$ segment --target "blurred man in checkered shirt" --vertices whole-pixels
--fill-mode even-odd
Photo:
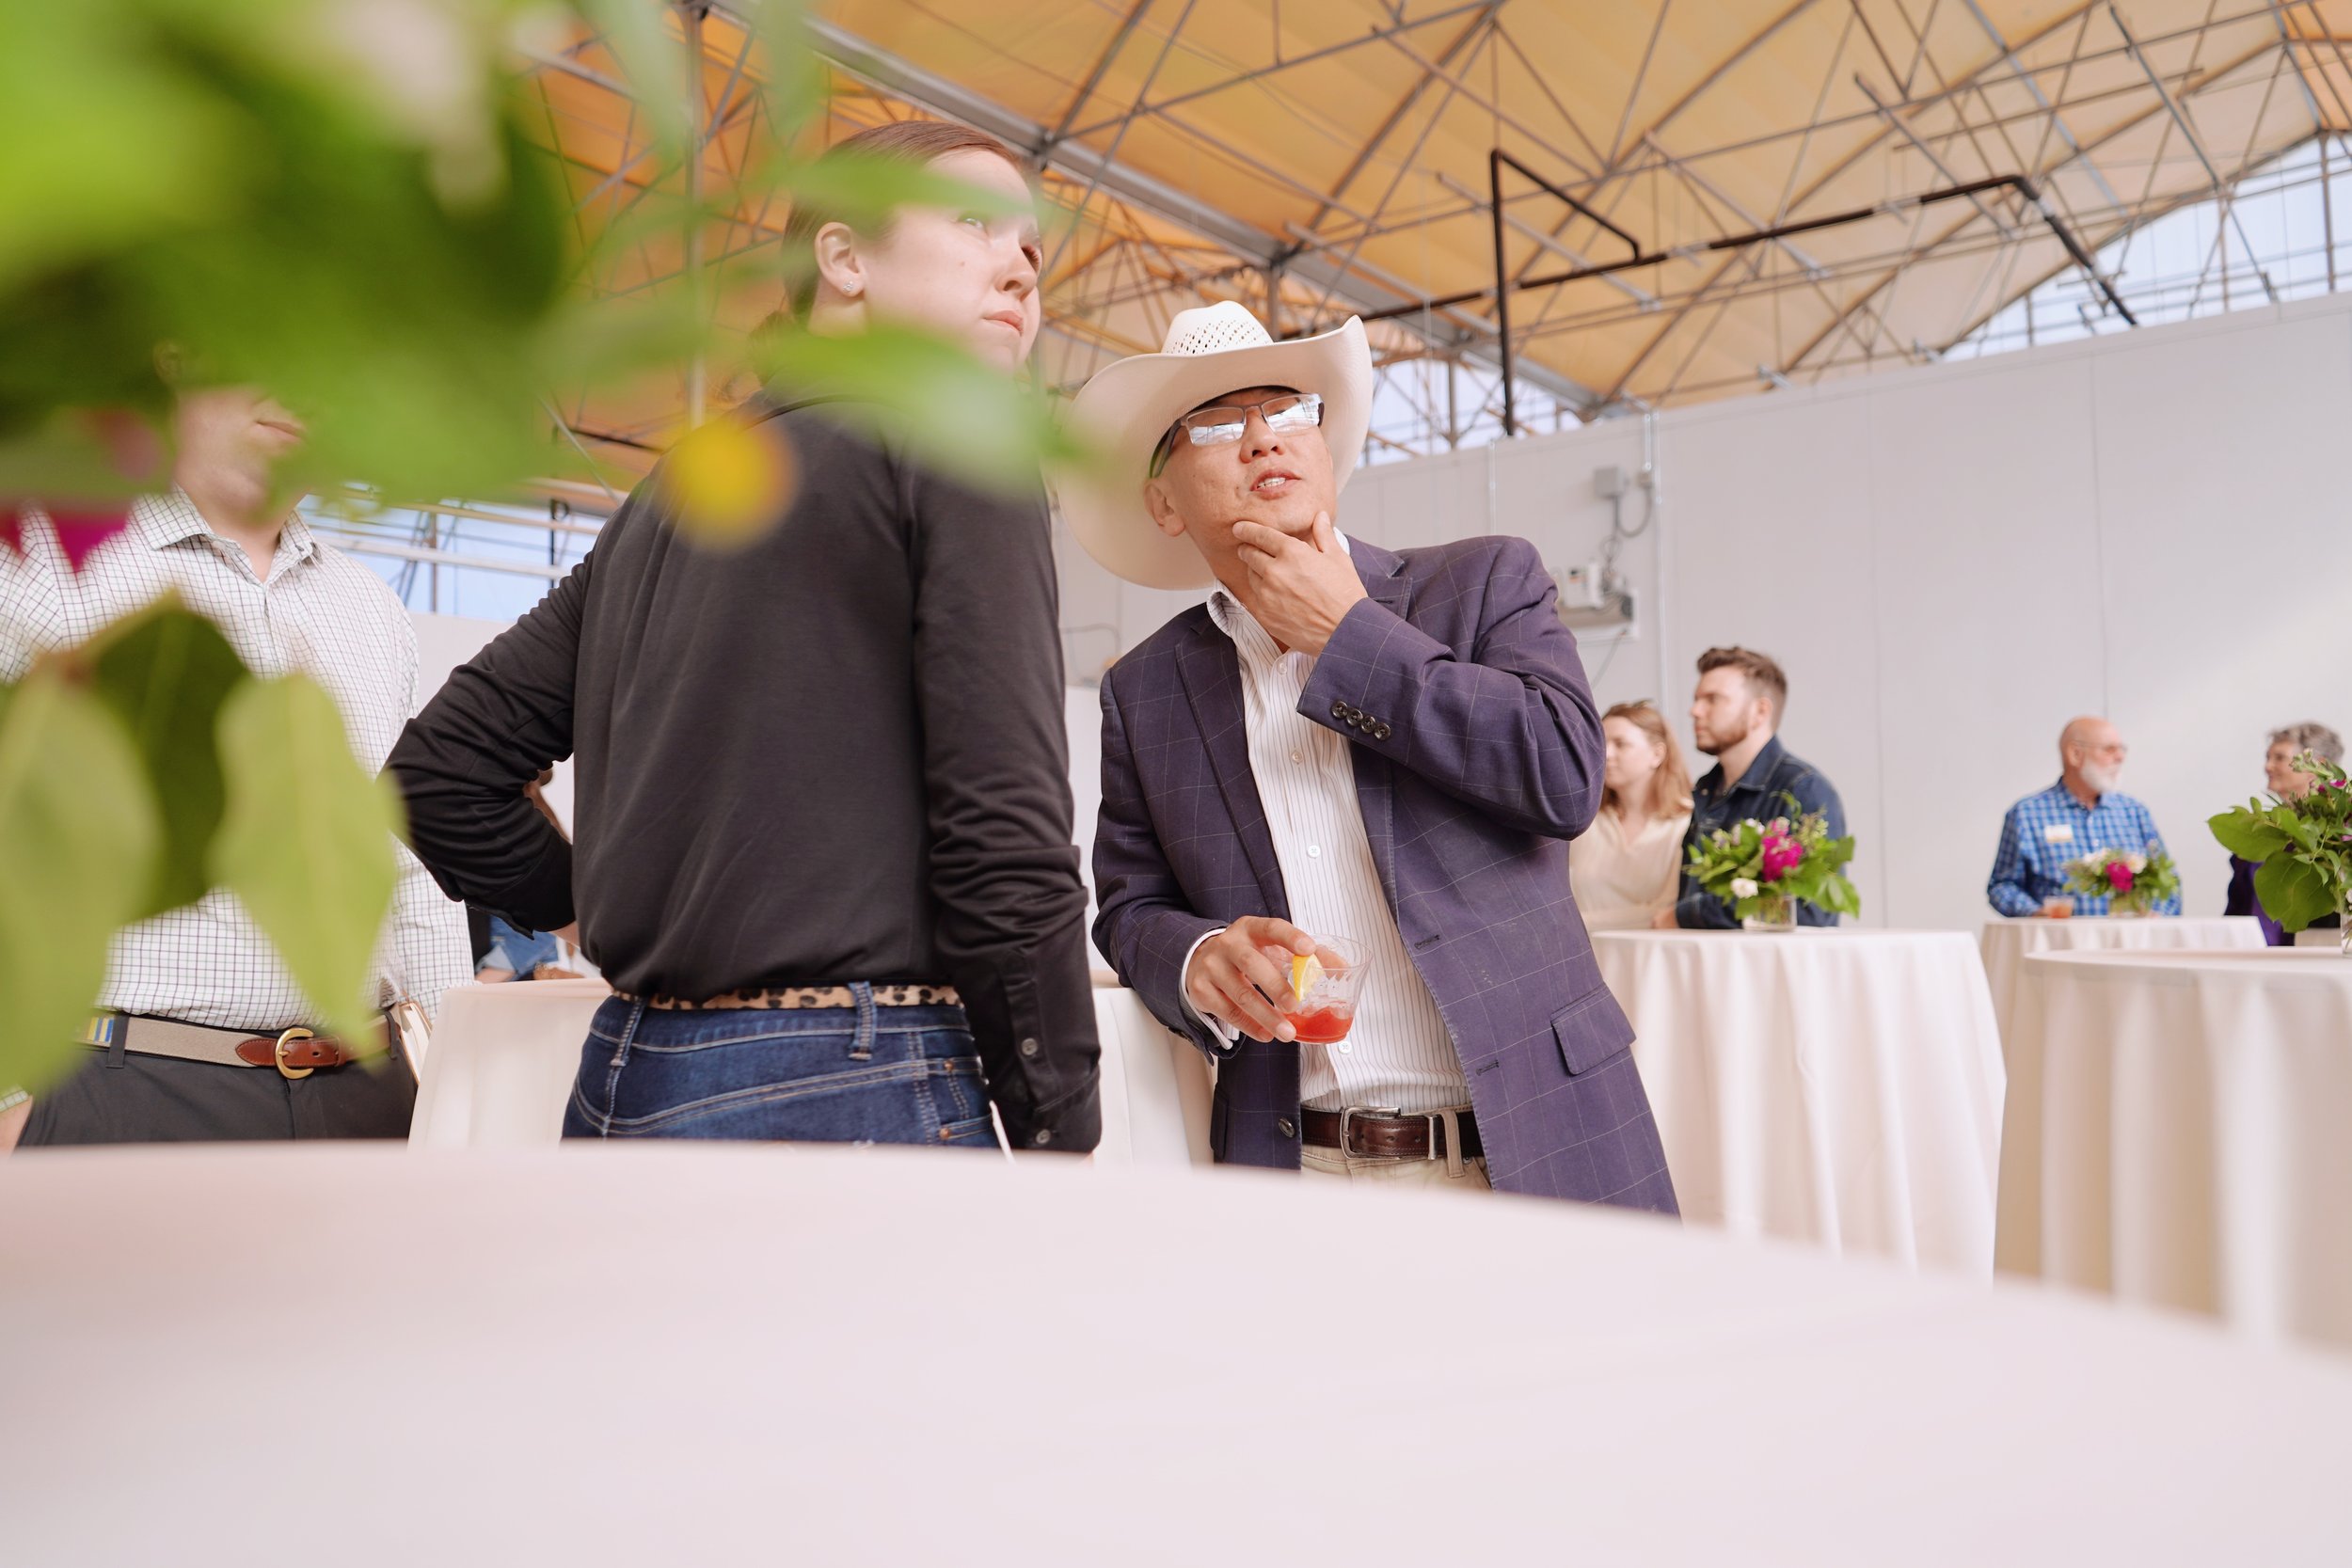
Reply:
[[[1988,899],[1999,913],[2012,917],[2032,916],[2060,906],[2074,916],[2106,915],[2110,899],[2068,892],[2067,864],[2105,848],[2135,854],[2164,851],[2164,845],[2148,806],[2118,789],[2128,751],[2116,726],[2103,717],[2084,716],[2068,722],[2058,741],[2063,771],[2059,782],[2015,803],[2005,816],[1995,863],[1988,881]],[[2183,911],[2178,893],[2154,906],[2156,913],[2177,915]]]
[[[72,572],[48,516],[25,511],[19,552],[0,547],[0,681],[19,680],[43,650],[72,645],[170,589],[216,624],[247,666],[268,676],[296,671],[317,679],[338,704],[355,753],[371,771],[379,770],[414,705],[418,653],[413,624],[390,589],[365,567],[314,538],[303,518],[271,502],[271,467],[303,438],[300,423],[283,408],[250,389],[185,390],[176,407],[173,489],[135,502],[129,526]],[[0,1084],[0,1149],[24,1145],[405,1136],[415,1082],[405,1063],[372,1071],[336,1040],[283,1040],[318,1019],[264,936],[230,894],[215,889],[201,900],[119,933],[85,1055],[72,1073],[25,1102]],[[412,998],[428,1011],[471,967],[464,915],[403,847],[395,905],[379,958],[380,999]]]

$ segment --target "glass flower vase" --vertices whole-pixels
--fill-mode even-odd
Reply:
[[[1741,918],[1741,927],[1748,931],[1777,932],[1792,931],[1796,927],[1797,905],[1794,898],[1783,894],[1766,893],[1756,896],[1753,911]]]

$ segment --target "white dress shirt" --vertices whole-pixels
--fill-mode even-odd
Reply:
[[[1302,1102],[1311,1109],[1393,1109],[1408,1113],[1464,1106],[1470,1101],[1457,1053],[1434,1000],[1405,949],[1381,886],[1356,794],[1350,742],[1296,711],[1314,662],[1303,652],[1284,653],[1241,603],[1219,585],[1206,603],[1213,621],[1236,645],[1243,686],[1249,759],[1282,877],[1292,923],[1313,936],[1345,936],[1360,947],[1368,969],[1349,1037],[1338,1046],[1300,1043]],[[1231,1040],[1238,1033],[1217,1018],[1203,1019]]]
[[[215,533],[184,493],[137,500],[129,526],[90,557],[78,576],[71,572],[45,515],[26,510],[21,556],[0,545],[0,680],[19,680],[41,651],[78,644],[103,626],[175,588],[189,608],[214,621],[246,666],[266,676],[298,671],[317,680],[338,705],[356,757],[372,772],[378,772],[414,707],[418,657],[415,629],[404,606],[380,578],[342,552],[318,542],[298,515],[286,523],[265,580],[237,545]],[[215,889],[198,902],[128,927],[114,939],[101,1006],[264,1034],[318,1022],[315,1010],[234,895]],[[379,991],[406,992],[432,1013],[442,990],[470,977],[470,947],[463,907],[445,897],[412,853],[396,845],[400,873],[391,920],[378,960]]]
[[[1570,878],[1573,895],[1588,930],[1652,928],[1655,915],[1673,910],[1678,897],[1685,835],[1691,819],[1688,811],[1673,816],[1652,816],[1639,832],[1628,836],[1614,810],[1604,806],[1590,828],[1570,845]]]

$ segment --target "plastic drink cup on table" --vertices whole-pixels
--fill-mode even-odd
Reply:
[[[1268,946],[1265,951],[1282,969],[1289,985],[1283,995],[1274,998],[1300,1042],[1347,1049],[1344,1042],[1351,1028],[1366,971],[1360,947],[1348,938],[1317,936],[1317,952],[1301,956],[1286,949]]]
[[[2059,919],[2071,917],[2074,911],[2074,903],[2072,895],[2051,895],[2044,899],[2040,912],[2043,918]]]

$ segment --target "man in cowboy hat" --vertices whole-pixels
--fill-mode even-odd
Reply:
[[[1163,350],[1109,366],[1079,394],[1074,410],[1112,455],[1110,468],[1063,484],[1063,513],[1077,538],[1112,571],[1145,587],[1209,589],[1209,596],[1126,655],[1104,678],[1104,796],[1095,849],[1099,945],[1162,1022],[1192,1038],[1218,1067],[1211,1141],[1219,1162],[1564,1197],[1673,1213],[1675,1199],[1623,1014],[1602,983],[1569,889],[1566,841],[1588,826],[1602,792],[1601,723],[1538,552],[1521,539],[1486,538],[1393,554],[1338,531],[1336,504],[1366,438],[1373,374],[1362,324],[1278,344],[1244,308],[1230,303],[1178,315]],[[1297,980],[1351,944],[1363,973],[1352,1027],[1332,1044],[1299,1042]]]

